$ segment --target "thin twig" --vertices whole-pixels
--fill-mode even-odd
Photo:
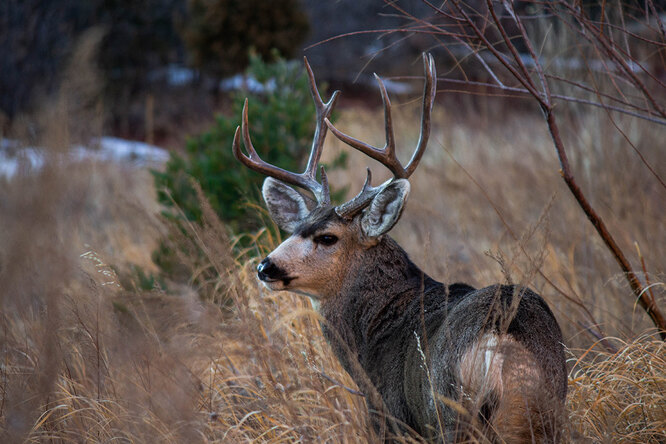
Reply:
[[[610,111],[616,112],[634,117],[653,123],[661,125],[666,125],[666,119],[643,114],[616,106],[606,104],[587,99],[558,94],[551,94],[551,97],[554,99],[591,106]],[[492,83],[467,80],[444,78],[438,78],[438,82],[443,83],[450,83],[466,85],[472,85],[498,89],[509,92],[517,93],[522,95],[531,96],[530,92],[523,88],[499,85]],[[394,77],[397,79],[407,79],[412,78],[411,76]],[[627,106],[637,106],[627,104]]]
[[[343,384],[321,371],[317,371],[317,373],[325,379],[337,386],[338,386],[344,389],[350,393],[354,395],[365,397],[365,394],[362,392],[351,388]]]

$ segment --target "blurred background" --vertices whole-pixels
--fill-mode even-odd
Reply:
[[[173,126],[189,113],[210,113],[224,106],[225,94],[241,85],[232,76],[246,71],[251,53],[270,63],[278,57],[299,60],[306,54],[319,79],[336,85],[368,85],[374,71],[389,75],[415,73],[408,66],[420,57],[420,52],[432,46],[432,40],[388,31],[405,25],[410,20],[381,2],[334,1],[326,2],[289,0],[272,3],[257,1],[158,0],[137,3],[129,1],[63,1],[51,2],[6,0],[2,6],[0,46],[4,55],[2,62],[1,96],[2,125],[5,133],[19,116],[34,111],[45,97],[53,94],[67,75],[65,69],[83,38],[97,39],[95,52],[90,61],[97,73],[103,103],[103,123],[106,131],[136,139],[155,139],[159,142],[175,143]],[[421,2],[406,2],[406,13],[422,16],[432,15],[431,7]],[[152,100],[153,123],[149,129],[145,126],[146,100]],[[344,38],[335,38],[347,33],[358,33]]]
[[[262,158],[291,171],[303,170],[314,133],[315,115],[302,57],[307,56],[324,100],[337,88],[342,92],[332,119],[338,129],[377,147],[385,143],[384,112],[374,72],[382,76],[391,99],[399,158],[408,159],[419,138],[423,81],[422,52],[433,53],[439,77],[429,147],[414,177],[407,210],[391,234],[426,273],[443,282],[466,282],[480,288],[500,281],[527,284],[543,295],[562,326],[570,373],[565,442],[665,442],[666,355],[662,341],[666,292],[666,7],[664,0],[567,2],[418,1],[212,0],[2,0],[0,4],[0,442],[375,442],[364,401],[323,340],[317,317],[306,297],[269,293],[256,282],[256,264],[285,237],[268,218],[258,191],[264,178],[240,166],[231,153],[231,143],[247,97],[251,137]],[[384,168],[329,135],[322,158],[337,202],[357,194],[371,166],[376,184],[389,177]],[[416,435],[396,438],[405,442],[420,442]]]

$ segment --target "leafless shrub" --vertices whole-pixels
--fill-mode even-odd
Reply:
[[[630,139],[617,119],[623,115],[661,125],[666,124],[666,111],[661,104],[666,90],[666,85],[660,75],[666,44],[663,24],[653,2],[624,4],[618,3],[608,8],[604,1],[597,8],[563,0],[555,2],[524,2],[519,4],[491,1],[465,2],[458,0],[441,4],[429,3],[434,14],[429,21],[412,16],[396,2],[387,2],[396,12],[411,20],[411,25],[394,32],[409,33],[425,33],[432,36],[436,45],[446,48],[455,59],[468,58],[474,61],[486,75],[487,81],[475,81],[462,71],[462,79],[443,79],[453,82],[532,100],[543,114],[560,166],[560,173],[570,192],[620,267],[636,299],[666,340],[666,319],[658,303],[650,297],[641,278],[603,216],[580,185],[569,159],[571,149],[562,130],[563,113],[559,110],[566,104],[575,104],[605,110],[608,119],[643,163],[645,170],[660,187],[660,193],[666,192],[666,185],[655,165]],[[573,36],[572,44],[552,53],[544,53],[545,42],[567,34]],[[465,65],[461,63],[456,66],[461,70]],[[548,32],[539,31],[540,26]]]

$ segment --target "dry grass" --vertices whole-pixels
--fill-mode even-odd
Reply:
[[[572,425],[577,437],[598,442],[663,442],[666,428],[666,371],[666,349],[663,341],[653,337],[639,337],[630,342],[618,341],[618,351],[614,353],[592,350],[579,351],[570,380],[570,394],[568,399]]]
[[[208,212],[205,227],[191,227],[190,246],[204,251],[203,260],[180,259],[191,275],[208,276],[204,301],[188,286],[146,292],[121,288],[118,276],[131,263],[150,268],[149,254],[166,228],[158,220],[147,173],[91,163],[74,167],[58,164],[57,150],[49,167],[0,184],[0,442],[308,442],[372,442],[365,403],[324,342],[316,316],[305,299],[296,295],[267,293],[255,282],[253,262],[241,263],[232,255],[225,228]],[[417,262],[435,278],[480,286],[507,280],[529,284],[544,295],[561,323],[571,358],[568,437],[569,442],[663,442],[666,438],[666,367],[663,344],[649,333],[651,326],[644,313],[634,306],[629,287],[558,177],[556,160],[542,122],[536,117],[487,108],[480,114],[455,114],[439,104],[431,144],[421,169],[415,176],[408,209],[393,234]],[[633,242],[639,244],[655,297],[663,307],[666,239],[663,190],[656,187],[631,150],[612,137],[599,115],[585,115],[571,128],[572,156],[582,185],[614,231],[638,270],[642,267]],[[379,113],[346,109],[336,126],[370,143],[382,144],[382,120]],[[664,177],[663,130],[643,128],[624,122],[639,148]],[[418,137],[413,105],[396,109],[399,145],[408,150]],[[352,170],[330,174],[332,183],[352,183],[351,192],[360,188],[365,160],[352,153]],[[258,233],[257,250],[267,252],[279,241]],[[616,336],[599,344],[594,334]],[[343,148],[331,141],[329,155]],[[213,302],[230,299],[233,304],[220,305]]]

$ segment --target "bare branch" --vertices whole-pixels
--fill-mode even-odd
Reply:
[[[618,112],[661,124],[666,124],[666,110],[657,100],[639,73],[644,74],[658,86],[665,87],[664,83],[632,56],[624,32],[626,49],[621,47],[603,30],[608,21],[594,22],[587,17],[579,4],[561,0],[554,4],[546,5],[565,26],[573,28],[573,22],[579,25],[573,30],[587,41],[590,49],[599,53],[602,71],[613,84],[620,98],[611,98],[596,88],[591,88],[579,83],[574,87],[596,94],[597,101],[582,98],[552,94],[548,82],[555,78],[545,72],[522,20],[509,2],[503,3],[518,29],[516,36],[509,35],[492,0],[486,0],[487,15],[470,10],[470,6],[459,0],[453,0],[443,3],[441,7],[424,0],[432,9],[443,17],[452,20],[453,24],[433,24],[437,35],[445,35],[447,26],[457,28],[455,40],[466,43],[467,49],[478,48],[472,52],[496,84],[487,84],[466,80],[460,83],[471,84],[483,84],[503,91],[532,96],[541,106],[560,164],[562,177],[578,204],[621,268],[638,302],[650,317],[666,341],[666,319],[655,303],[648,295],[626,257],[609,231],[600,215],[596,212],[575,180],[559,130],[552,100],[562,100],[598,107],[611,112]],[[481,48],[487,50],[522,87],[507,86],[480,53]],[[510,58],[487,35],[487,25],[498,31],[508,51]],[[626,88],[621,88],[618,79],[637,91],[645,102],[645,106],[637,105],[631,96],[624,95]],[[527,59],[518,51],[513,38],[521,38],[527,49]],[[662,181],[641,155],[643,162],[663,185]],[[649,0],[647,5],[655,14],[655,7]],[[538,78],[540,87],[535,86],[533,75]],[[614,101],[615,105],[603,103],[604,99]],[[663,24],[658,21],[663,38]],[[473,33],[474,39],[464,36]],[[480,27],[477,18],[483,21]]]

